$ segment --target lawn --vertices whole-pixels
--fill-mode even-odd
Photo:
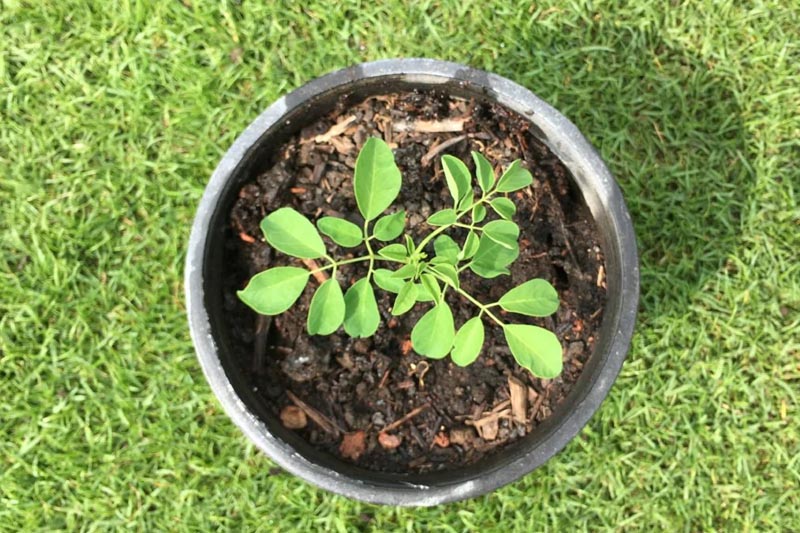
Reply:
[[[800,148],[800,4],[793,2],[694,2],[681,6],[662,3],[464,1],[347,2],[21,2],[0,0],[0,503],[0,531],[70,530],[395,531],[800,530]],[[415,510],[367,505],[330,495],[279,470],[246,441],[221,410],[204,379],[189,339],[182,289],[182,267],[192,216],[209,175],[237,134],[275,98],[317,76],[360,61],[403,56],[430,56],[488,69],[522,83],[565,113],[599,149],[624,191],[638,235],[642,264],[642,296],[638,326],[628,360],[608,399],[577,439],[538,471],[489,496],[440,507]]]

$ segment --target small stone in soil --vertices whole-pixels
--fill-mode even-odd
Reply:
[[[280,418],[283,425],[288,429],[303,429],[307,424],[307,418],[305,412],[297,406],[290,405],[283,408],[280,414]]]
[[[389,450],[397,448],[402,442],[402,438],[396,435],[383,432],[378,434],[378,440],[381,446],[385,449]]]
[[[364,431],[358,429],[358,431],[346,434],[344,436],[339,448],[340,454],[344,457],[355,461],[363,454],[366,448],[366,435]]]

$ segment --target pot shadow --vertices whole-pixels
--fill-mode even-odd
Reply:
[[[491,69],[531,89],[573,121],[599,151],[621,187],[636,229],[641,265],[640,321],[654,316],[684,314],[693,294],[702,289],[707,279],[724,266],[738,239],[740,214],[754,179],[746,158],[746,138],[735,93],[706,60],[665,40],[658,30],[605,31],[606,24],[601,22],[586,29],[587,35],[564,33],[526,34],[508,54],[508,62],[500,62]],[[593,34],[603,35],[603,47],[590,46]],[[609,36],[616,36],[609,47]]]

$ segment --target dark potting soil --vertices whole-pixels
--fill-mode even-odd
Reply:
[[[263,168],[241,191],[229,219],[225,281],[226,320],[237,348],[238,364],[269,409],[308,442],[361,467],[388,472],[422,472],[451,469],[474,462],[521,438],[550,416],[569,393],[592,352],[606,301],[604,258],[594,223],[564,165],[529,131],[529,121],[501,106],[432,92],[415,92],[372,97],[356,105],[341,103],[334,112],[310,126],[279,149],[272,168]],[[508,322],[537,324],[555,331],[564,348],[564,372],[553,380],[539,380],[516,364],[497,325],[486,320],[486,341],[480,358],[468,368],[459,368],[448,358],[434,361],[417,355],[410,347],[410,330],[431,304],[420,304],[401,317],[390,316],[394,295],[375,288],[383,323],[373,338],[352,339],[341,330],[331,336],[309,336],[305,330],[307,310],[318,281],[312,278],[298,302],[286,313],[273,317],[259,317],[234,296],[253,275],[269,267],[302,263],[267,246],[258,226],[264,215],[282,206],[292,206],[313,221],[322,216],[338,216],[363,225],[353,197],[352,176],[358,150],[371,135],[383,138],[393,149],[403,177],[403,189],[391,210],[406,209],[408,230],[417,242],[432,229],[424,222],[432,212],[451,206],[439,159],[444,154],[455,155],[474,170],[469,151],[481,151],[499,171],[520,157],[535,178],[531,186],[511,196],[518,209],[514,219],[520,226],[520,255],[510,268],[511,275],[485,280],[466,270],[462,275],[462,287],[483,303],[495,301],[511,288],[531,278],[547,278],[559,292],[561,304],[556,314],[543,320],[502,313]],[[477,311],[469,302],[450,292],[447,297],[458,327]],[[366,274],[366,262],[340,267],[339,278],[344,289]],[[340,259],[364,254],[362,249],[341,249],[325,237],[330,254]],[[465,235],[456,230],[450,234],[461,244]]]

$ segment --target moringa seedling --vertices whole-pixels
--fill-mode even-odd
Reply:
[[[551,378],[561,374],[563,349],[553,332],[534,325],[505,323],[496,312],[496,308],[531,317],[547,317],[557,310],[560,301],[554,287],[544,279],[531,279],[509,290],[496,302],[482,303],[461,287],[460,276],[466,269],[486,279],[509,274],[508,267],[519,257],[519,227],[512,221],[517,206],[505,195],[531,185],[532,175],[515,160],[497,179],[489,161],[480,153],[472,152],[480,194],[476,193],[468,166],[449,154],[441,157],[444,174],[453,204],[426,219],[432,230],[417,243],[405,230],[406,212],[400,210],[384,215],[397,197],[403,183],[391,149],[379,138],[369,138],[357,157],[353,182],[356,202],[364,221],[361,226],[340,218],[325,216],[316,221],[316,228],[309,219],[290,207],[279,208],[262,219],[261,228],[268,243],[277,250],[299,259],[323,259],[328,263],[313,270],[290,265],[271,268],[254,276],[237,296],[257,313],[276,316],[290,308],[302,293],[312,273],[330,270],[332,274],[315,291],[308,310],[307,328],[310,335],[330,335],[341,327],[352,337],[371,337],[379,328],[380,316],[373,286],[396,295],[391,312],[395,316],[404,314],[419,303],[430,306],[411,330],[412,348],[422,356],[440,360],[449,354],[456,365],[467,366],[477,359],[484,343],[484,316],[501,327],[515,361],[538,377]],[[464,297],[478,312],[456,330],[452,311],[445,298],[448,291]],[[336,275],[340,267],[357,262],[368,262],[368,273],[343,292]],[[348,259],[336,259],[328,254],[320,232],[343,248],[362,248],[364,253]],[[467,235],[460,244],[447,232],[460,227]],[[484,223],[489,208],[499,217]]]

